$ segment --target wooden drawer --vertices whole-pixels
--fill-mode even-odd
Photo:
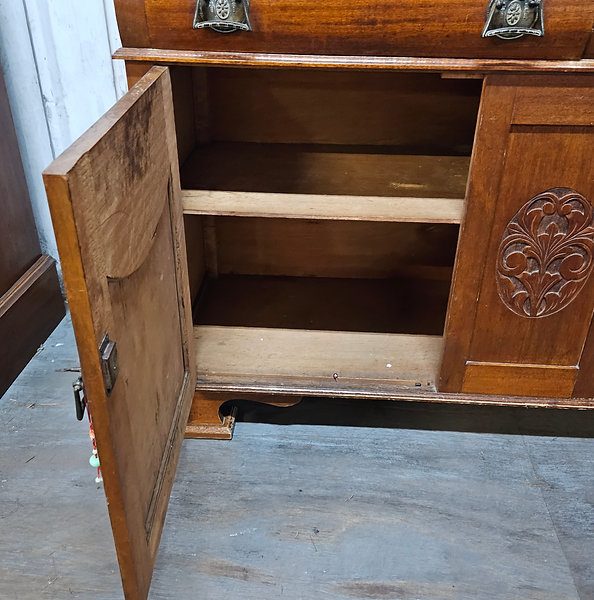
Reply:
[[[545,36],[541,38],[530,36],[515,40],[486,39],[481,37],[486,15],[487,0],[470,1],[466,0],[406,0],[387,2],[376,0],[327,0],[323,2],[311,0],[251,0],[250,19],[253,31],[222,34],[209,30],[192,29],[196,0],[115,0],[123,45],[127,47],[187,50],[301,54],[414,56],[421,57],[557,59],[579,59],[583,56],[591,34],[594,17],[594,0],[544,0]]]

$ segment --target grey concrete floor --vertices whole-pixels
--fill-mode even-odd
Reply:
[[[151,599],[282,599],[531,600],[594,599],[594,466],[592,413],[423,406],[418,404],[324,402],[309,399],[294,409],[282,410],[240,405],[246,422],[237,424],[235,439],[231,443],[188,440],[184,444],[151,591]],[[75,420],[70,388],[78,363],[69,320],[64,321],[0,402],[0,599],[117,599],[122,595],[103,491],[88,463],[90,448],[86,427]],[[340,426],[319,425],[338,421]]]

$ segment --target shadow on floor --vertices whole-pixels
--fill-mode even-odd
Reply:
[[[285,425],[300,424],[395,428],[428,430],[515,434],[567,437],[594,437],[594,412],[586,410],[556,409],[454,405],[439,405],[415,402],[371,401],[313,398],[304,398],[300,404],[289,408],[281,408],[243,400],[226,403],[222,412],[228,415],[233,405],[238,408],[238,421]]]

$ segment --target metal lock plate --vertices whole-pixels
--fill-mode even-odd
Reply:
[[[544,0],[491,0],[489,5],[486,24],[481,37],[496,37],[507,40],[520,38],[525,35],[530,35],[540,37],[544,36],[544,19],[543,6]]]
[[[108,394],[111,393],[116,381],[118,373],[117,350],[116,343],[110,339],[106,333],[99,348],[100,358],[105,389]]]
[[[198,0],[196,8],[193,26],[194,29],[209,28],[221,33],[230,33],[238,30],[251,31],[251,27],[249,19],[249,0]]]

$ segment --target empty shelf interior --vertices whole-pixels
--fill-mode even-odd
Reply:
[[[241,326],[273,328],[422,334],[441,335],[443,331],[450,284],[449,279],[423,280],[407,277],[379,279],[249,276],[228,275],[206,279],[195,312],[195,323],[201,325]]]
[[[463,215],[465,190],[470,158],[462,156],[434,156],[391,153],[390,148],[368,146],[362,147],[301,144],[272,144],[216,142],[198,146],[185,161],[181,172],[185,212],[194,214],[384,221],[443,223],[459,223]]]
[[[290,388],[294,384],[322,386],[328,389],[350,387],[354,389],[367,387],[373,382],[413,388],[433,389],[440,358],[442,338],[438,336],[388,334],[240,327],[196,326],[194,330],[196,339],[198,379],[199,384],[240,385],[254,386],[259,383]]]

